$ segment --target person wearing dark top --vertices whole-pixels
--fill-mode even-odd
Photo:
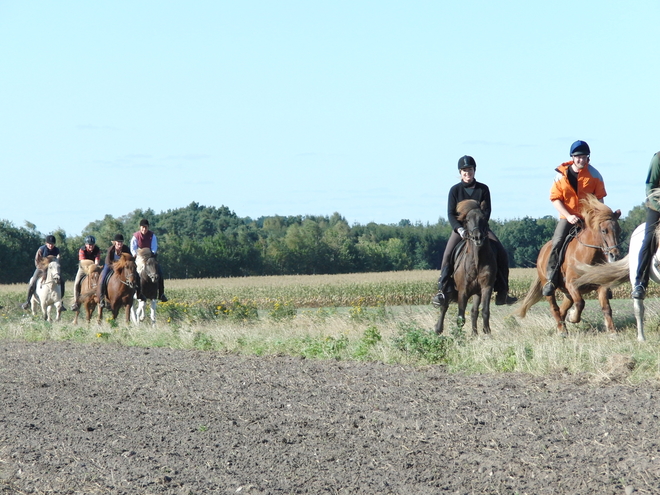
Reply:
[[[631,296],[635,299],[644,299],[646,295],[646,291],[650,275],[652,261],[657,247],[657,242],[655,231],[660,221],[660,201],[656,191],[660,186],[660,151],[653,155],[647,175],[646,184],[646,194],[647,198],[646,207],[646,223],[644,237],[638,257],[638,262],[635,279]]]
[[[45,244],[39,247],[35,255],[34,261],[36,269],[28,284],[28,289],[26,302],[21,305],[23,309],[27,310],[30,306],[31,299],[36,290],[36,284],[39,278],[44,276],[44,272],[40,267],[42,260],[50,256],[60,259],[60,250],[56,246],[56,238],[52,235],[48,235],[45,240]],[[64,294],[64,280],[62,277],[60,282],[61,290],[62,299]],[[63,305],[61,310],[66,311],[66,309]]]
[[[105,279],[114,262],[119,259],[123,253],[131,254],[129,248],[124,243],[124,238],[122,234],[116,234],[113,241],[113,244],[108,248],[105,260],[105,264],[101,273],[99,280],[99,286],[97,290],[99,301],[99,306],[105,309],[106,305],[105,297],[106,293],[106,288]]]
[[[447,242],[441,264],[441,274],[438,283],[438,293],[434,296],[432,303],[437,306],[441,305],[443,300],[450,292],[454,290],[452,278],[453,267],[450,259],[454,249],[461,239],[465,238],[466,233],[462,225],[458,220],[457,204],[464,200],[472,199],[482,204],[486,219],[489,220],[491,212],[491,198],[488,186],[475,180],[476,162],[473,157],[465,155],[458,160],[458,169],[462,180],[450,189],[448,199],[448,219],[452,228],[452,232]],[[508,295],[508,277],[509,273],[508,254],[495,234],[489,228],[488,236],[491,241],[491,245],[496,255],[498,269],[494,289],[497,293],[495,301],[497,305],[514,304],[518,299]]]
[[[78,253],[79,261],[79,265],[74,284],[74,289],[73,304],[71,309],[75,311],[80,308],[77,302],[80,293],[80,285],[83,278],[87,273],[84,267],[85,262],[89,263],[90,261],[97,265],[100,263],[100,248],[96,244],[95,236],[88,235],[85,239],[85,244],[80,248]]]
[[[552,239],[551,250],[546,269],[546,283],[542,290],[543,296],[551,296],[556,288],[559,269],[563,261],[561,254],[563,245],[572,227],[583,219],[582,208],[579,201],[585,198],[587,194],[592,194],[602,202],[606,192],[602,176],[590,163],[590,148],[586,142],[579,140],[571,145],[570,151],[571,161],[565,162],[555,169],[557,173],[550,191],[550,200],[560,216]]]

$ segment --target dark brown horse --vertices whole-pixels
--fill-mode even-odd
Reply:
[[[98,298],[97,291],[99,279],[102,268],[92,262],[85,268],[86,275],[80,283],[80,295],[77,300],[78,308],[75,312],[73,323],[77,325],[81,307],[85,309],[87,323],[89,323],[92,315],[98,304]]]
[[[473,335],[477,335],[477,326],[480,304],[483,318],[483,330],[484,334],[490,334],[490,302],[497,270],[497,262],[488,237],[488,222],[482,206],[476,200],[464,200],[457,204],[458,218],[467,232],[465,245],[457,251],[453,275],[456,290],[452,299],[458,303],[458,324],[461,328],[465,322],[465,312],[469,299],[473,296],[471,315]],[[443,333],[444,318],[450,301],[443,297],[443,302],[440,306],[440,316],[435,328],[437,334]]]
[[[572,323],[580,322],[585,303],[582,294],[597,290],[607,329],[611,333],[615,332],[608,292],[608,287],[591,284],[587,285],[579,285],[576,281],[581,273],[577,268],[583,264],[592,265],[607,262],[614,262],[619,256],[618,240],[620,235],[618,220],[621,214],[620,209],[614,212],[607,206],[599,201],[593,195],[589,195],[581,201],[585,217],[583,228],[578,229],[577,235],[568,243],[561,267],[561,279],[556,287],[564,294],[564,301],[559,308],[554,293],[546,298],[550,305],[552,314],[556,321],[558,332],[563,336],[567,335],[566,320]],[[515,314],[523,319],[530,307],[542,299],[542,287],[547,282],[546,275],[547,262],[551,249],[551,241],[547,241],[540,251],[537,260],[537,274],[521,306]]]
[[[109,278],[107,284],[106,298],[108,302],[107,307],[112,311],[113,319],[117,318],[120,309],[124,306],[126,315],[126,323],[130,323],[132,316],[135,321],[133,306],[134,299],[138,285],[138,276],[134,257],[127,253],[123,253],[120,259],[114,262],[112,266],[113,273]],[[102,320],[103,308],[99,306],[98,315],[99,324]]]

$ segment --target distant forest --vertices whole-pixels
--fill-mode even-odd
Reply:
[[[435,224],[412,223],[405,219],[395,224],[349,224],[338,212],[328,216],[301,215],[295,216],[271,216],[255,219],[239,217],[227,207],[207,207],[194,202],[186,207],[157,213],[151,210],[136,210],[117,219],[109,215],[88,225],[80,236],[69,237],[64,231],[41,233],[28,223],[23,227],[17,227],[5,220],[0,220],[0,284],[28,282],[34,268],[34,255],[48,233],[54,234],[61,252],[63,271],[72,280],[77,270],[77,253],[86,235],[94,235],[104,254],[115,234],[122,233],[128,241],[137,228],[141,218],[147,218],[159,241],[158,257],[166,278],[236,277],[258,275],[321,274],[351,273],[424,269],[437,269],[452,227],[442,218]],[[507,221],[491,220],[490,226],[508,251],[511,267],[534,267],[540,246],[551,239],[557,218],[546,216],[539,219],[527,217]],[[631,233],[645,218],[645,208],[641,205],[632,209],[620,222],[622,229],[621,241],[625,251]]]

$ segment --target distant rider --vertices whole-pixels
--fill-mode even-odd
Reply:
[[[129,248],[124,243],[124,238],[122,234],[116,234],[113,241],[113,244],[108,248],[104,266],[99,279],[99,285],[97,290],[97,294],[99,299],[99,307],[104,308],[106,307],[106,288],[105,279],[108,273],[112,268],[113,263],[120,259],[123,253],[131,254]]]
[[[44,277],[45,273],[40,268],[42,261],[49,256],[52,256],[60,260],[60,250],[56,246],[56,238],[52,235],[48,235],[45,240],[45,244],[39,247],[35,255],[34,261],[36,269],[29,282],[26,302],[20,306],[26,311],[30,306],[31,299],[36,290],[36,285],[39,278]],[[60,284],[62,298],[64,295],[64,278],[61,278]],[[66,311],[66,309],[63,305],[61,310]]]
[[[146,219],[142,219],[139,224],[139,230],[133,234],[130,246],[130,252],[136,258],[138,249],[148,248],[151,250],[152,256],[156,256],[158,248],[157,236],[149,229],[149,221]],[[167,302],[168,300],[164,293],[164,280],[160,264],[158,264],[158,299],[163,302]],[[138,296],[142,299],[142,295]]]
[[[88,235],[85,239],[85,244],[78,251],[79,264],[74,283],[74,302],[71,309],[75,311],[79,309],[78,300],[80,293],[80,287],[82,279],[87,273],[83,261],[92,261],[95,265],[99,265],[100,261],[100,248],[96,244],[95,236]]]

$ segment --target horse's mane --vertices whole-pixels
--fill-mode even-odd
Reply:
[[[131,264],[129,263],[135,263],[135,258],[131,254],[127,253],[122,253],[120,258],[113,263],[112,267],[115,272],[119,271],[125,268]]]
[[[465,200],[461,201],[457,204],[456,210],[457,208],[457,220],[462,223],[463,223],[468,212],[476,208],[476,209],[481,208],[479,204],[476,200],[470,199]]]
[[[150,247],[145,247],[147,248],[142,248],[138,249],[136,254],[137,254],[136,258],[141,258],[146,261],[148,258],[152,257],[152,253]]]
[[[99,273],[102,271],[102,267],[98,265],[94,264],[91,264],[87,269],[87,274],[91,276],[91,275],[95,273]]]
[[[53,261],[57,260],[57,256],[50,255],[49,256],[42,258],[39,263],[39,268],[43,270],[46,270],[49,264]]]
[[[610,220],[615,219],[614,213],[608,206],[600,202],[593,194],[589,194],[584,198],[579,201],[583,206],[585,214],[585,222],[589,230],[598,231],[600,223]]]

